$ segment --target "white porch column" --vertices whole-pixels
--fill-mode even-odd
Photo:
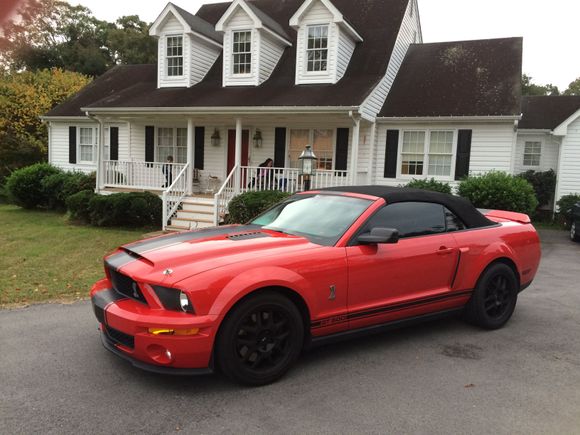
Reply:
[[[375,166],[374,161],[376,149],[376,133],[377,127],[376,122],[371,123],[370,143],[369,154],[368,169],[367,180],[367,184],[372,185],[373,183],[373,178],[375,170]]]
[[[352,142],[351,157],[350,172],[351,170],[351,177],[350,177],[352,185],[357,185],[358,167],[359,141],[360,141],[360,125],[361,119],[355,115],[353,118],[354,125]]]
[[[195,145],[194,140],[194,126],[193,119],[189,117],[187,124],[187,162],[189,165],[187,173],[187,179],[186,183],[187,189],[187,194],[190,195],[193,193],[193,187],[192,183],[193,179],[193,171],[195,163],[194,158],[194,149]]]
[[[99,124],[98,132],[97,149],[97,166],[96,177],[97,191],[101,191],[104,187],[105,180],[104,179],[104,172],[105,170],[103,161],[103,157],[104,147],[103,148],[105,133],[104,122],[99,118],[95,118]]]
[[[240,168],[242,159],[242,122],[241,118],[236,118],[236,126],[235,149],[235,166]],[[241,182],[240,178],[237,173],[235,176],[235,189],[236,193],[240,193]]]

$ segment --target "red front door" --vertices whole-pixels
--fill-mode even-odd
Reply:
[[[227,171],[228,176],[233,169],[235,165],[235,152],[236,130],[228,130],[228,148]],[[242,130],[242,151],[241,166],[248,166],[249,160],[249,130]]]

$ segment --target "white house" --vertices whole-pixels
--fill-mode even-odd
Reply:
[[[517,132],[521,114],[520,89],[522,38],[423,44],[417,0],[368,0],[363,3],[349,0],[235,0],[229,3],[203,5],[195,16],[169,2],[149,31],[159,42],[158,64],[115,67],[43,117],[49,124],[49,162],[69,170],[97,171],[98,192],[149,190],[164,196],[164,228],[185,229],[219,223],[232,197],[243,191],[275,188],[292,192],[302,188],[298,158],[307,144],[312,146],[319,163],[311,188],[359,184],[401,184],[413,178],[432,178],[453,182],[468,174],[498,169],[515,172],[523,155]],[[274,160],[274,168],[266,171],[257,167],[269,157]],[[568,121],[567,132],[574,131],[575,121]]]

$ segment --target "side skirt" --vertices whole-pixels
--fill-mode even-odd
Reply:
[[[421,323],[442,319],[463,312],[464,307],[461,307],[433,313],[393,321],[381,324],[333,334],[320,337],[313,337],[305,348],[310,349],[347,340],[385,332]]]

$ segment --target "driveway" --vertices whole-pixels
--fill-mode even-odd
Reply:
[[[521,295],[514,317],[504,330],[485,332],[466,325],[457,319],[449,319],[318,349],[306,354],[288,376],[276,384],[256,389],[240,388],[217,376],[185,378],[156,375],[137,370],[109,353],[101,345],[89,302],[68,305],[46,304],[23,309],[0,311],[0,433],[10,434],[31,433],[252,433],[492,433],[580,433],[580,244],[569,243],[564,232],[543,231],[543,264],[535,283]]]

